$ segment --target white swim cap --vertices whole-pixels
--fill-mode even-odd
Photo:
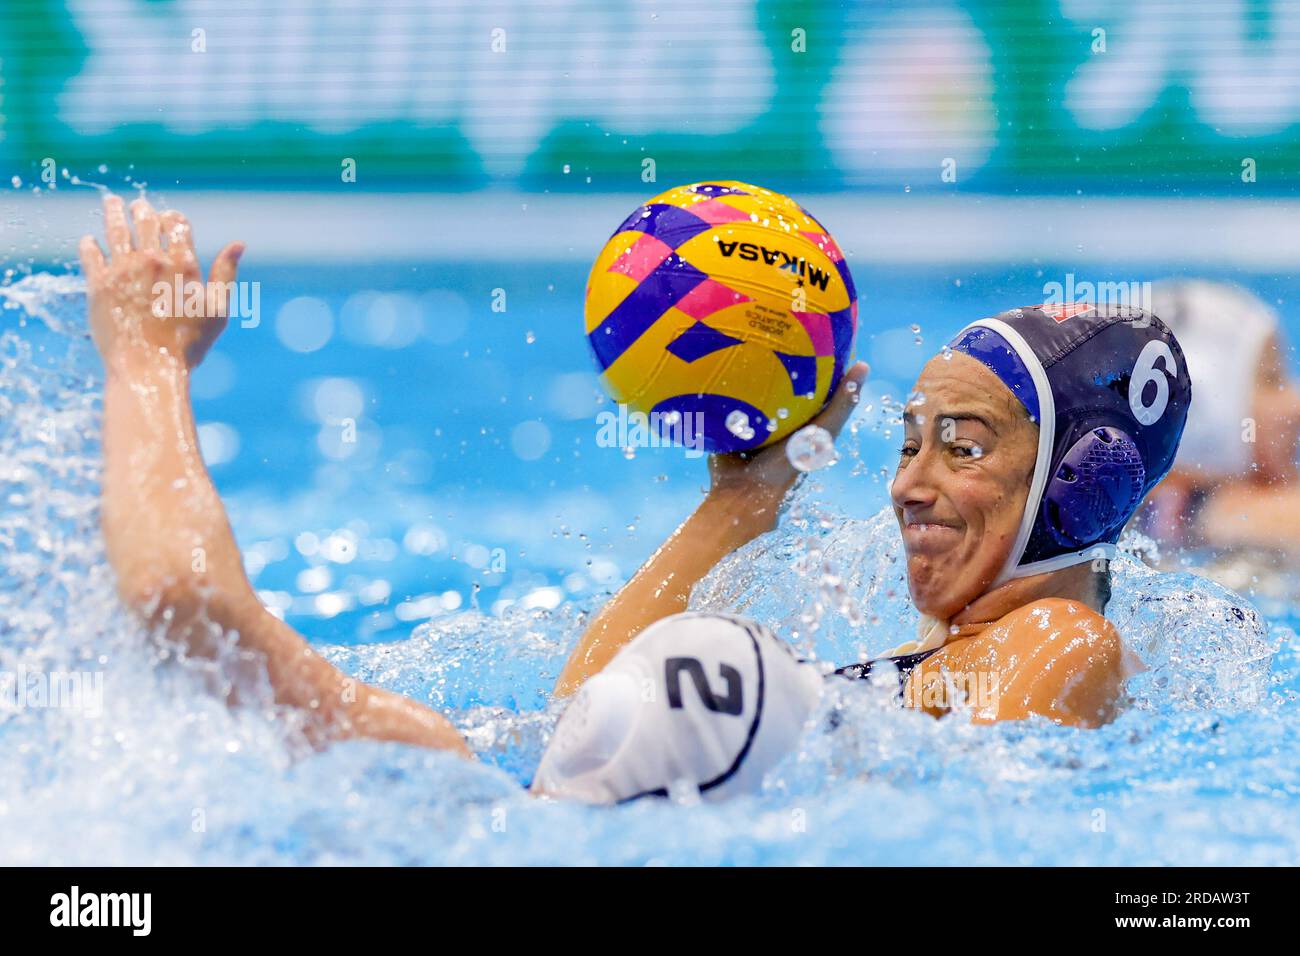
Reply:
[[[822,676],[814,666],[798,661],[787,644],[755,622],[720,614],[687,612],[660,620],[640,634],[583,685],[560,720],[538,768],[533,787],[543,793],[598,803],[615,803],[642,796],[664,795],[681,782],[696,787],[707,800],[758,791],[764,775],[794,748],[821,694]]]
[[[1250,448],[1242,437],[1243,421],[1251,415],[1257,373],[1264,347],[1279,327],[1275,311],[1246,290],[1227,284],[1194,279],[1156,282],[1152,290],[1152,311],[1170,327],[1183,349],[1195,393],[1177,458],[1175,467],[1218,479],[1244,473],[1250,466]]]

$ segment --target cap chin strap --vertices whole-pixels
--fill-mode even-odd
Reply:
[[[1082,550],[1059,555],[1039,561],[1017,566],[998,583],[1003,583],[1007,581],[1055,571],[1100,559],[1111,560],[1119,556],[1119,550],[1116,544],[1101,542],[1087,546]]]
[[[1037,455],[1028,496],[1015,542],[1000,572],[990,586],[990,590],[1010,580],[1061,568],[1093,559],[1095,555],[1090,553],[1095,546],[1083,551],[1021,566],[1021,561],[1033,531],[1048,480],[1055,437],[1056,414],[1053,393],[1045,370],[1037,355],[1018,331],[1006,322],[990,317],[971,323],[962,332],[972,328],[986,328],[1001,336],[1015,352],[1028,371],[1034,384],[1039,410]]]

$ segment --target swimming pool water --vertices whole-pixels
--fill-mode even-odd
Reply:
[[[1300,609],[1285,600],[1252,604],[1191,573],[1156,574],[1135,560],[1118,564],[1111,615],[1150,668],[1132,682],[1133,706],[1111,726],[1090,733],[1034,722],[978,727],[896,710],[870,686],[837,687],[762,795],[722,805],[646,801],[612,810],[533,800],[523,793],[557,713],[547,693],[584,620],[695,504],[707,473],[675,449],[601,449],[595,441],[600,396],[579,324],[583,269],[572,264],[413,263],[351,270],[264,269],[250,263],[243,278],[261,282],[261,322],[229,329],[194,381],[204,446],[259,593],[345,670],[448,710],[483,760],[478,765],[395,745],[354,742],[311,754],[276,722],[255,663],[233,652],[226,670],[155,646],[116,605],[97,530],[99,366],[86,336],[79,281],[40,273],[0,289],[0,671],[102,673],[102,714],[35,708],[0,712],[0,861],[10,863],[1170,863],[1294,863],[1300,859],[1300,671],[1293,633]],[[865,297],[858,352],[874,364],[864,407],[841,442],[841,461],[806,481],[780,529],[723,563],[697,590],[692,605],[753,613],[827,662],[844,663],[899,642],[911,621],[881,474],[896,455],[896,408],[917,368],[964,321],[1034,297],[1042,275],[894,270],[886,277],[854,264]],[[232,712],[212,693],[233,679],[252,703]],[[1294,292],[1287,279],[1262,279],[1270,298]],[[495,289],[506,290],[506,311],[492,311]],[[358,440],[341,439],[350,419]]]

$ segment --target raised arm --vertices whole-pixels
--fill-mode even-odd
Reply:
[[[701,504],[600,611],[579,641],[561,673],[554,693],[561,696],[572,694],[590,676],[600,671],[624,645],[650,624],[686,608],[692,588],[726,555],[776,525],[778,508],[799,475],[787,458],[785,439],[747,458],[739,454],[710,456],[711,488]],[[836,436],[851,413],[869,369],[861,361],[848,371],[826,409],[813,421]]]
[[[318,745],[336,737],[365,736],[469,753],[449,721],[412,700],[351,680],[310,649],[303,637],[264,608],[249,583],[224,508],[201,459],[189,396],[189,376],[226,324],[226,292],[234,281],[243,243],[229,243],[216,258],[204,285],[188,222],[176,211],[157,214],[144,199],[131,204],[136,236],[134,244],[122,199],[107,195],[104,204],[108,257],[89,234],[81,240],[80,252],[87,283],[91,330],[106,369],[104,406],[102,520],[107,552],[121,597],[131,609],[193,655],[212,656],[222,635],[234,635],[240,646],[264,656],[277,701],[315,715],[307,724],[308,734]],[[203,290],[202,315],[185,315],[184,303],[170,300],[178,275],[182,287]]]

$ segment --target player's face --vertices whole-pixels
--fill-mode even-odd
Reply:
[[[1018,400],[984,364],[960,352],[934,358],[924,368],[905,411],[905,431],[899,466],[890,490],[906,553],[910,593],[919,610],[941,619],[950,619],[989,588],[1014,545],[1027,497],[1036,457],[1038,430]]]

